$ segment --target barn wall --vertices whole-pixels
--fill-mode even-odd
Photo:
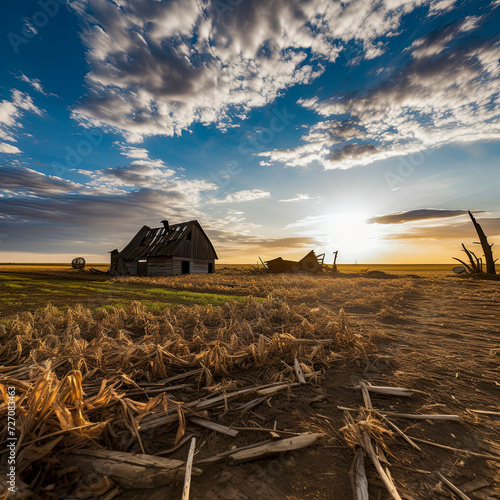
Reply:
[[[212,263],[215,270],[215,260],[207,259],[203,260],[174,257],[173,260],[173,274],[182,274],[182,261],[186,260],[190,261],[190,274],[197,274],[208,273],[208,263]]]
[[[198,260],[202,261],[209,260],[213,260],[215,257],[214,251],[210,242],[197,224],[193,224],[191,231],[191,240],[184,238],[175,252],[175,256],[184,257],[188,260]]]
[[[134,276],[137,275],[137,262],[135,261],[125,261],[124,263],[126,266],[130,274],[130,275]]]
[[[195,261],[191,261],[190,268],[190,273],[195,274],[209,273],[208,272],[208,264],[207,262]]]
[[[166,257],[162,258],[148,258],[148,275],[170,275],[174,274],[173,271],[173,261],[171,257]]]

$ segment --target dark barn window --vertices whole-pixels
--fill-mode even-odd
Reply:
[[[190,272],[190,261],[182,261],[182,274],[189,274]]]

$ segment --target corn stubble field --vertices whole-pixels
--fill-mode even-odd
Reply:
[[[440,477],[444,477],[472,499],[500,498],[500,420],[498,412],[500,284],[453,277],[445,269],[391,269],[391,275],[381,271],[332,275],[273,275],[245,268],[224,268],[211,275],[117,278],[59,267],[0,266],[0,332],[1,422],[7,421],[7,386],[16,387],[17,493],[7,498],[85,498],[118,499],[181,498],[189,443],[197,438],[190,498],[205,499],[285,498],[351,499],[352,459],[363,450],[371,498],[458,498]],[[312,446],[250,460],[240,458],[239,449],[263,442],[271,446],[313,434]],[[359,386],[366,385],[410,388],[411,397],[369,392],[368,401]],[[7,428],[2,424],[0,431],[1,451],[6,450]],[[393,414],[442,416],[446,419],[415,419]],[[382,473],[368,451],[370,446],[381,461]],[[391,493],[384,472],[397,491]],[[0,455],[0,466],[4,467],[7,454]],[[3,491],[6,475],[0,478]],[[306,381],[299,384],[299,372]]]

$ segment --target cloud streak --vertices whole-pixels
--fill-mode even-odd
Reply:
[[[404,223],[447,218],[468,215],[468,211],[466,210],[427,209],[418,209],[409,211],[396,213],[374,217],[368,220],[369,223],[374,224],[404,224]],[[482,211],[476,211],[473,213],[482,213]]]

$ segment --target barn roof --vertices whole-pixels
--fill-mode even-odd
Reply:
[[[177,255],[182,242],[193,228],[196,227],[200,230],[207,240],[213,253],[214,260],[218,258],[214,248],[208,237],[201,227],[197,220],[193,220],[187,222],[169,225],[168,231],[166,227],[152,228],[144,225],[126,247],[120,252],[119,257],[126,261],[137,260],[152,257],[168,256]]]

